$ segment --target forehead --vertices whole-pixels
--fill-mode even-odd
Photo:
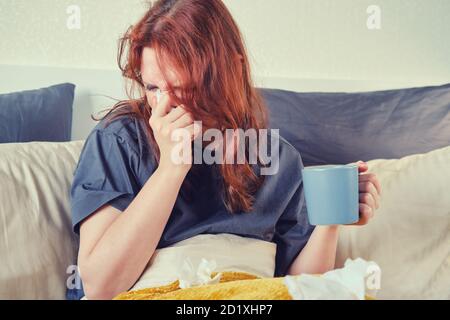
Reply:
[[[159,66],[157,57],[155,49],[145,47],[143,50],[142,55],[141,66],[141,70],[142,80],[147,84],[152,84],[157,86],[161,89],[164,89],[166,86],[166,82],[164,79],[163,73]],[[168,81],[174,86],[178,86],[179,82],[173,68],[169,66],[164,68],[167,74]]]

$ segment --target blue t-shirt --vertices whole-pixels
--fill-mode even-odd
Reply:
[[[227,233],[269,241],[277,244],[275,276],[285,276],[290,265],[308,241],[313,228],[308,222],[301,173],[303,166],[301,157],[297,150],[280,136],[279,143],[279,171],[273,175],[267,175],[256,196],[252,212],[232,214],[227,211],[221,197],[220,178],[217,165],[194,165],[186,177],[191,185],[187,189],[196,192],[185,192],[183,187],[176,200],[173,210],[157,247],[163,248],[188,238],[201,234],[214,234]],[[106,203],[123,212],[136,196],[149,178],[157,168],[142,121],[131,116],[121,116],[105,127],[104,120],[97,124],[86,140],[75,171],[71,192],[71,207],[74,232],[79,234],[79,224]]]

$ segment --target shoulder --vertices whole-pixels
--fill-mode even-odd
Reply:
[[[285,139],[281,136],[279,136],[280,142],[280,154],[283,154],[284,157],[296,163],[303,168],[303,163],[301,155],[299,151],[291,144]]]
[[[101,120],[93,129],[88,138],[88,140],[93,137],[98,137],[100,141],[108,142],[113,141],[113,142],[127,147],[130,151],[140,155],[149,151],[148,135],[143,120],[138,118],[135,116],[130,114],[124,115],[118,115],[110,114]]]
[[[270,139],[271,148],[275,147],[275,156],[278,152],[279,166],[280,164],[280,170],[292,169],[296,169],[299,171],[304,167],[301,155],[297,149],[284,138],[276,131],[271,130],[269,135]],[[274,155],[271,149],[272,155]]]

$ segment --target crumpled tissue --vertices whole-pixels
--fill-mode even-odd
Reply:
[[[219,273],[212,277],[212,274],[217,267],[216,260],[207,260],[202,258],[196,269],[190,258],[185,259],[182,267],[179,273],[179,288],[183,289],[203,285],[219,283],[219,282],[223,273]]]
[[[381,270],[375,262],[368,262],[360,258],[355,260],[347,259],[343,268],[330,271],[320,276],[317,276],[304,274],[296,276],[286,276],[284,282],[287,287],[290,294],[294,300],[364,300],[367,296],[375,298],[376,293],[380,286],[381,276]]]

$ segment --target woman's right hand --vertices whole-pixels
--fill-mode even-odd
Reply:
[[[160,151],[160,160],[159,167],[174,170],[178,173],[185,174],[189,171],[192,165],[192,141],[200,134],[198,126],[194,125],[194,119],[192,115],[186,111],[183,105],[173,108],[171,98],[169,94],[165,93],[161,97],[160,101],[153,100],[152,114],[150,118],[149,123],[152,129],[155,139]],[[179,140],[180,132],[186,138]],[[179,154],[182,149],[186,154]]]

